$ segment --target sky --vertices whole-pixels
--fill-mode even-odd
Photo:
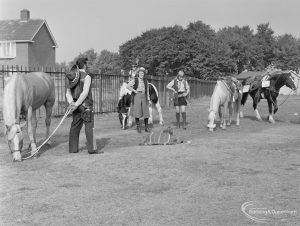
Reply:
[[[257,25],[264,23],[270,23],[270,27],[275,31],[275,35],[290,34],[300,39],[300,0],[0,0],[0,20],[9,19],[19,19],[21,9],[29,9],[31,19],[45,19],[58,45],[56,52],[56,62],[71,62],[75,57],[89,49],[93,48],[98,53],[105,49],[114,52],[118,52],[120,45],[150,29],[178,25],[186,28],[189,23],[201,20],[205,24],[209,25],[216,31],[222,28],[230,26],[243,26],[248,25],[256,32]]]

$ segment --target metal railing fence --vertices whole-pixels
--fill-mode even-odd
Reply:
[[[129,77],[118,74],[98,73],[100,74],[90,74],[92,78],[92,89],[94,104],[94,113],[107,113],[115,111],[118,102],[120,86]],[[25,73],[25,74],[36,71],[43,71],[49,74],[54,81],[55,84],[56,100],[53,110],[53,116],[63,116],[68,106],[65,95],[66,91],[66,69],[40,68],[30,68],[19,66],[0,66],[0,67],[0,121],[2,118],[2,100],[4,88],[6,82],[6,78],[16,73]],[[159,98],[161,106],[164,108],[172,106],[172,95],[166,88],[167,85],[174,77],[168,77],[148,76],[148,81],[155,85],[159,93]],[[193,78],[188,78],[188,82],[190,86],[190,98],[195,99],[205,96],[211,96],[215,85],[215,81],[210,81]],[[43,114],[43,109],[39,109],[39,115]]]

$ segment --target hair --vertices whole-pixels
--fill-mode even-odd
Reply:
[[[179,70],[177,74],[177,76],[178,78],[180,73],[181,75],[181,72],[183,77],[184,75],[184,71],[183,70]]]
[[[88,58],[81,58],[76,61],[76,65],[77,65],[79,69],[83,69],[85,64],[86,66],[87,64]]]

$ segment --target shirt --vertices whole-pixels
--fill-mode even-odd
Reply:
[[[184,93],[189,94],[190,90],[190,88],[187,82],[185,81],[187,80],[181,80],[181,81],[177,79],[174,80],[174,78],[167,86],[167,88],[172,90],[174,86],[174,81],[176,81],[178,85],[178,92],[186,92]]]
[[[87,77],[86,75],[84,82],[83,90],[79,97],[75,103],[75,106],[77,106],[81,105],[88,95],[91,83],[91,78],[87,73]],[[68,88],[67,87],[66,96],[67,100],[70,105],[74,100],[71,94],[71,90]],[[79,69],[79,71],[81,71],[85,72],[85,70],[83,69]]]
[[[143,79],[138,78],[139,80],[139,84],[136,90],[137,91],[141,91],[141,92],[145,91],[145,85]],[[126,88],[131,91],[135,90],[133,88],[133,87],[135,83],[135,79],[133,79],[130,81],[129,82]]]

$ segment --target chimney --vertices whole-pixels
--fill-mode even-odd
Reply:
[[[21,14],[20,12],[21,17],[21,21],[23,22],[27,22],[30,18],[30,11],[26,9],[21,10]]]

